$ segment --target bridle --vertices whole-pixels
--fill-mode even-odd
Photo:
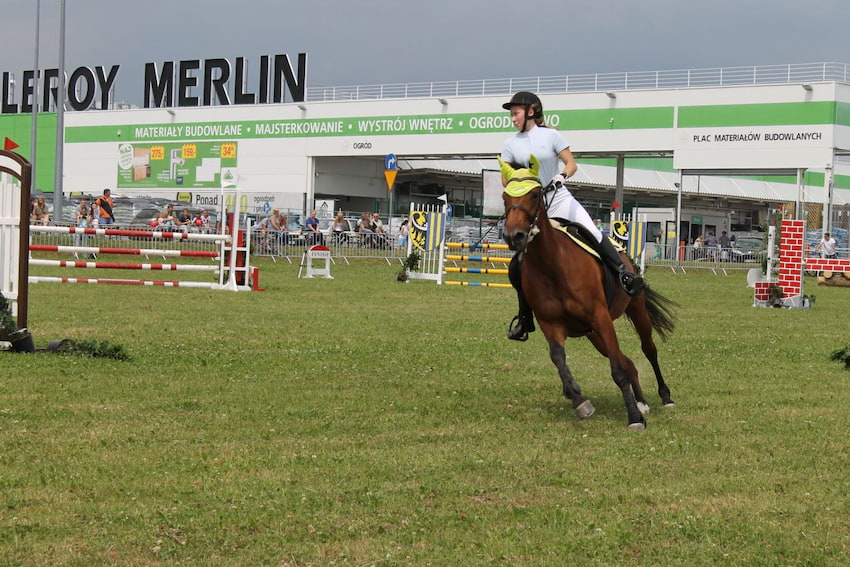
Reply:
[[[544,188],[539,186],[531,190],[527,195],[533,194],[537,202],[537,207],[533,213],[527,208],[521,204],[515,203],[509,207],[505,214],[506,219],[511,210],[518,210],[525,214],[531,221],[527,232],[528,236],[526,244],[532,240],[533,236],[540,232],[537,224],[538,220],[544,200],[546,194],[557,189],[551,184]],[[516,181],[523,181],[537,178],[517,178]]]

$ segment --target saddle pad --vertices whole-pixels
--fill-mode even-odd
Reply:
[[[572,240],[587,253],[600,260],[601,259],[597,251],[590,246],[585,241],[569,231],[569,225],[565,226],[560,224],[558,221],[550,219],[550,224],[556,229],[563,233]],[[614,238],[602,235],[603,237],[607,237],[614,246],[618,253],[625,251],[622,245]]]

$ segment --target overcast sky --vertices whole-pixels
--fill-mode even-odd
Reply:
[[[829,62],[850,63],[850,0],[542,0],[527,2],[488,0],[305,0],[298,2],[275,0],[148,0],[144,1],[66,0],[66,68],[121,65],[115,99],[141,103],[144,63],[193,59],[246,57],[255,69],[261,54],[289,54],[294,66],[299,52],[308,53],[307,87],[564,75],[589,73]],[[17,74],[34,66],[35,0],[0,0],[0,70]],[[40,68],[57,67],[60,0],[41,0]]]

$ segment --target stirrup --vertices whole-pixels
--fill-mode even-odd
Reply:
[[[526,327],[524,319],[520,315],[516,315],[512,320],[509,326],[509,331],[506,337],[511,340],[522,341],[528,341],[528,330]]]
[[[644,287],[645,283],[642,277],[630,271],[623,271],[620,275],[620,281],[623,287],[630,296],[633,296],[640,292]]]

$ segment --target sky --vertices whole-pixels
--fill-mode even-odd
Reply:
[[[141,104],[145,63],[193,59],[245,57],[255,69],[261,55],[288,54],[295,65],[299,53],[308,53],[307,87],[387,84],[570,75],[579,74],[829,62],[850,63],[850,0],[828,0],[546,0],[515,2],[496,0],[305,0],[299,3],[279,0],[183,0],[132,2],[125,0],[65,0],[66,19],[65,66],[68,72],[80,66],[120,66],[115,100]],[[36,0],[0,0],[0,70],[20,74],[34,67]],[[40,0],[39,68],[57,68],[60,0]]]

